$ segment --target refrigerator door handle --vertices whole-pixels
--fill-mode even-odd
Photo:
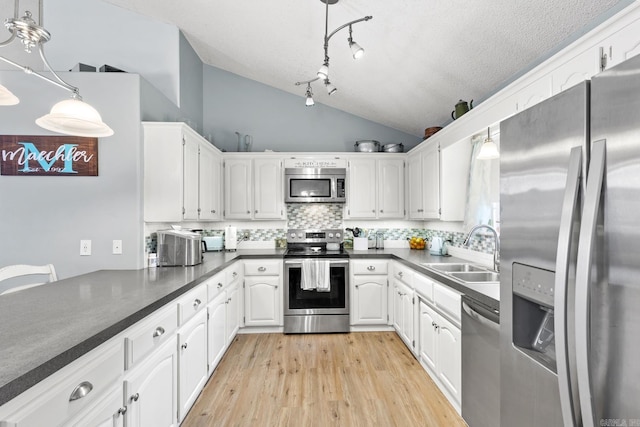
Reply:
[[[570,153],[567,180],[563,201],[558,240],[556,263],[554,308],[555,314],[554,328],[556,351],[557,368],[560,402],[564,426],[579,426],[579,412],[577,415],[577,397],[574,393],[570,376],[572,361],[569,360],[568,351],[567,316],[568,280],[571,258],[571,244],[576,213],[578,206],[581,179],[582,159],[582,147],[578,146],[572,148]]]
[[[590,310],[591,262],[595,245],[596,229],[600,208],[605,167],[606,153],[606,140],[599,140],[592,143],[591,155],[579,240],[576,271],[575,321],[576,335],[576,361],[582,418],[584,427],[593,427],[595,423],[595,417],[590,372]]]

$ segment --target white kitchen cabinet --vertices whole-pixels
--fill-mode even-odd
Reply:
[[[225,203],[224,216],[228,219],[256,219],[263,220],[284,219],[284,204],[282,174],[282,161],[278,158],[229,158],[224,161],[225,189]]]
[[[552,92],[552,83],[549,76],[543,76],[522,89],[518,93],[514,95],[515,101],[515,112],[520,112],[550,97]]]
[[[420,361],[437,383],[454,406],[459,411],[461,399],[461,332],[459,328],[425,302],[421,300],[419,304],[419,325],[420,329],[419,352]]]
[[[222,160],[220,155],[216,152],[211,144],[202,144],[200,148],[199,169],[199,220],[218,221],[222,219],[222,184],[223,180],[222,173]]]
[[[427,145],[419,152],[409,158],[407,179],[408,179],[409,219],[456,221],[463,221],[468,187],[469,172],[472,146],[467,138],[454,144],[441,148],[438,143]]]
[[[387,323],[388,319],[388,291],[387,260],[351,260],[350,265],[351,276],[350,280],[351,304],[350,317],[351,325],[383,325]]]
[[[415,301],[413,289],[396,279],[394,282],[394,327],[401,338],[412,351],[415,351],[414,328],[414,303]]]
[[[367,158],[361,159],[353,158],[349,160],[348,185],[348,200],[346,212],[349,219],[381,219],[404,218],[405,209],[404,198],[404,158],[391,158],[375,159]]]
[[[207,331],[208,341],[207,339],[208,369],[210,375],[218,364],[226,351],[228,343],[227,340],[227,312],[226,308],[228,304],[226,292],[224,289],[207,305],[208,315]]]
[[[178,395],[179,421],[182,421],[197,398],[200,392],[204,386],[208,377],[207,360],[207,327],[206,310],[201,310],[178,331]]]
[[[239,329],[240,325],[240,312],[241,304],[239,283],[230,284],[226,292],[226,306],[227,304],[226,313],[226,321],[225,323],[226,339],[227,346],[231,344]]]
[[[551,72],[552,88],[552,95],[555,95],[567,89],[592,77],[598,70],[598,59],[596,53],[590,49],[577,54],[559,66]]]
[[[171,339],[154,352],[148,359],[131,371],[126,375],[124,384],[125,392],[125,402],[127,409],[125,415],[127,427],[151,427],[164,426],[173,427],[178,425],[177,416],[177,360],[176,339],[175,334]]]
[[[144,138],[144,220],[148,222],[168,222],[188,220],[203,220],[220,219],[211,216],[204,211],[217,209],[212,205],[205,208],[200,205],[201,185],[210,192],[220,191],[222,182],[218,179],[209,179],[209,155],[221,160],[221,153],[205,139],[183,123],[143,122]],[[206,151],[205,160],[201,160],[201,153]]]
[[[121,384],[117,384],[110,392],[93,407],[89,409],[77,417],[66,425],[73,427],[123,427],[126,408],[123,404],[123,389]]]
[[[244,265],[245,269],[244,274],[244,326],[281,326],[283,322],[282,315],[282,260],[245,260]]]

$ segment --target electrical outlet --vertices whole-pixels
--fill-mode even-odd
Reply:
[[[122,254],[122,240],[113,240],[112,251],[113,254]]]
[[[81,240],[80,243],[80,255],[83,256],[90,256],[91,254],[91,240]]]

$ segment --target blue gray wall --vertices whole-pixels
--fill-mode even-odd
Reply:
[[[228,151],[238,151],[237,137],[236,132],[253,136],[253,151],[263,151],[268,148],[275,151],[332,152],[353,152],[355,141],[371,139],[386,143],[403,143],[406,151],[421,142],[419,138],[322,104],[317,103],[312,107],[305,107],[304,88],[300,87],[300,97],[242,77],[208,65],[204,65],[203,88],[205,93],[203,110],[204,136],[211,135],[214,144],[219,148]]]

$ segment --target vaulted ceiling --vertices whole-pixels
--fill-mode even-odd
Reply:
[[[341,30],[329,41],[330,80],[339,90],[329,97],[321,82],[312,83],[315,101],[420,137],[426,127],[446,125],[451,119],[450,114],[458,100],[484,100],[515,76],[565,44],[578,33],[602,21],[612,8],[627,4],[630,0],[394,0],[341,0],[329,7],[329,32],[350,21],[369,15],[374,19],[353,25],[353,39],[367,51],[362,59],[353,60],[347,43],[348,29]],[[107,0],[108,2],[179,27],[205,63],[299,96],[303,106],[305,86],[295,86],[295,82],[313,78],[324,59],[325,5],[324,0],[241,0],[182,1],[168,0]]]

